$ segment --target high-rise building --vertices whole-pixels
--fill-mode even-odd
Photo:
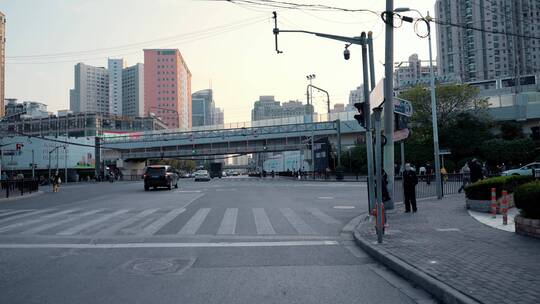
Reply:
[[[204,89],[196,92],[192,94],[192,127],[199,126],[211,125],[215,124],[214,113],[215,115],[215,103],[213,97],[213,93],[211,89]]]
[[[531,39],[526,36],[540,36],[540,30],[537,26],[540,22],[540,3],[536,0],[502,1],[441,0],[437,0],[435,6],[435,18],[440,21],[436,24],[438,67],[439,75],[454,74],[463,82],[488,80],[508,76],[537,74],[540,68],[540,44],[537,39]],[[443,23],[459,24],[464,26],[447,25]],[[466,27],[473,27],[481,30],[475,30]]]
[[[331,111],[332,115],[334,113],[338,113],[346,111],[345,105],[342,103],[336,103],[335,105],[334,103],[333,109]]]
[[[74,88],[70,90],[70,110],[75,113],[82,112],[88,112],[105,114],[109,114],[109,74],[107,69],[103,67],[97,67],[86,65],[82,63],[78,63],[75,67],[74,80]]]
[[[109,113],[113,115],[123,115],[122,106],[123,101],[122,92],[122,85],[123,87],[122,76],[123,66],[124,64],[123,59],[114,59],[108,58],[109,86]]]
[[[169,128],[189,128],[192,126],[191,115],[192,108],[191,89],[191,74],[186,63],[178,49],[144,49],[144,92],[145,114],[155,113],[165,121]]]
[[[399,90],[411,87],[420,84],[429,84],[430,80],[430,69],[429,65],[419,59],[417,54],[412,54],[408,59],[408,61],[399,63],[394,72],[394,89]],[[436,66],[434,66],[434,73],[436,77]]]
[[[122,115],[134,117],[140,116],[144,116],[144,66],[141,62],[137,64],[123,69],[122,74]]]
[[[363,86],[362,84],[355,89],[350,91],[349,98],[349,102],[347,106],[346,107],[347,111],[352,111],[357,109],[354,106],[355,103],[360,103],[364,101],[364,97]]]
[[[215,109],[214,116],[214,124],[216,125],[220,125],[224,124],[224,110],[221,108],[216,107]]]
[[[0,11],[0,117],[4,117],[4,109],[5,87],[5,44],[6,40],[5,35],[5,29],[6,19],[4,14]]]

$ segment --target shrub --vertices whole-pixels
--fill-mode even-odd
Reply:
[[[517,208],[521,209],[523,216],[529,218],[533,218],[540,219],[540,181],[534,181],[519,186],[515,189],[514,196],[514,201]]]
[[[469,185],[465,189],[466,197],[470,199],[477,200],[491,200],[491,188],[496,188],[496,193],[498,199],[502,196],[502,190],[506,190],[510,193],[514,192],[515,188],[520,185],[533,181],[535,179],[531,176],[501,176],[497,177],[489,178],[481,180]]]

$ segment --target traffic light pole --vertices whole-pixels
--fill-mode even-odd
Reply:
[[[373,167],[373,141],[371,123],[371,113],[369,85],[368,66],[368,61],[367,48],[366,44],[363,44],[362,47],[363,84],[364,104],[363,114],[365,112],[366,144],[367,155],[368,191],[368,212],[371,212],[375,207],[375,193],[374,191],[375,187]],[[365,32],[361,35],[365,37]]]
[[[376,134],[375,155],[375,167],[377,179],[376,181],[377,187],[376,211],[377,213],[376,222],[377,242],[382,244],[383,240],[383,215],[382,180],[382,166],[381,127],[381,116],[382,108],[378,107],[373,110],[374,111],[375,129]]]

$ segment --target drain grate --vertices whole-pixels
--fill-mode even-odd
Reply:
[[[159,258],[138,258],[125,263],[121,268],[126,271],[134,274],[151,275],[176,274],[181,274],[185,270],[191,267],[195,261],[195,258],[189,259]]]

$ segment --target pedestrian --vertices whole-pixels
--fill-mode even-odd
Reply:
[[[426,172],[426,168],[425,166],[421,166],[419,169],[420,180],[424,180],[425,178]]]
[[[382,181],[382,198],[383,202],[389,201],[391,198],[389,194],[388,187],[388,176],[384,169],[383,168],[381,173]]]
[[[3,172],[1,176],[0,177],[0,181],[2,190],[5,190],[7,188],[8,176],[6,173],[7,172]]]
[[[61,180],[60,173],[59,175],[58,170],[53,176],[53,192],[59,192],[59,188],[62,181]]]
[[[484,178],[483,177],[482,167],[479,163],[476,158],[474,158],[469,165],[470,171],[470,179],[471,183],[475,183],[475,182],[480,180]]]
[[[470,181],[470,169],[467,163],[466,162],[462,168],[461,167],[462,181],[462,185],[458,191],[458,193],[460,193],[464,190],[465,186],[467,186]]]
[[[428,162],[426,165],[426,183],[429,185],[431,181],[431,175],[433,174],[433,170],[431,164]]]
[[[444,168],[446,167],[442,167],[441,169],[442,181],[443,179],[444,183],[447,183],[448,179],[448,173],[446,169]]]
[[[412,169],[410,164],[405,164],[405,171],[403,174],[403,186],[404,196],[405,212],[408,213],[411,211],[411,206],[413,213],[417,212],[416,197],[415,188],[418,183],[418,179],[416,173]]]

